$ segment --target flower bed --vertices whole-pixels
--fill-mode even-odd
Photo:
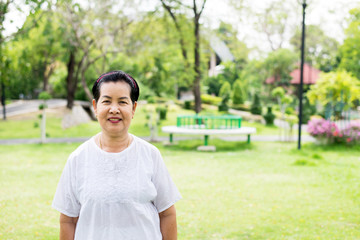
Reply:
[[[308,123],[308,127],[307,129],[310,135],[314,137],[321,143],[329,144],[330,143],[344,143],[353,144],[360,143],[360,120],[351,121],[350,124],[343,129],[340,130],[336,124],[336,123],[323,119],[311,119]]]

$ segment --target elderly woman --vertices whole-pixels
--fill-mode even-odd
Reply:
[[[139,95],[139,86],[133,77],[121,71],[113,71],[100,76],[94,84],[92,91],[94,96],[93,107],[102,131],[78,147],[69,157],[60,179],[53,202],[52,206],[60,212],[60,240],[70,239],[83,240],[123,240],[127,239],[146,240],[177,239],[176,211],[174,205],[181,197],[167,170],[160,153],[156,147],[133,135],[128,133],[129,128],[136,109]]]

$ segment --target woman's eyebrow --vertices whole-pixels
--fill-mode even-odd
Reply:
[[[111,99],[113,98],[107,95],[103,95],[102,98],[106,98]],[[129,98],[125,96],[124,97],[120,97],[117,99],[129,99]]]

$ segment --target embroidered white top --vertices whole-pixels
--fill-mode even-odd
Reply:
[[[96,145],[94,137],[90,139],[77,148],[70,156],[65,166],[58,185],[53,202],[52,207],[64,214],[71,217],[79,217],[76,228],[75,240],[95,240],[104,239],[108,240],[129,239],[140,240],[149,239],[153,240],[162,239],[160,228],[159,213],[167,209],[180,199],[181,195],[172,180],[168,172],[158,149],[140,138],[132,135],[133,140],[129,147],[119,153],[109,153],[102,150]]]

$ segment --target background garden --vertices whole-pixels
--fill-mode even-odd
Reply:
[[[58,213],[50,207],[59,177],[68,156],[79,144],[74,138],[89,138],[101,130],[88,105],[92,98],[90,91],[93,83],[101,73],[120,69],[130,73],[139,83],[141,91],[139,105],[129,132],[151,141],[159,148],[183,198],[177,205],[179,230],[179,239],[359,239],[360,163],[359,153],[360,133],[360,5],[355,2],[335,1],[322,9],[323,19],[337,17],[340,25],[332,32],[324,25],[326,21],[312,21],[320,6],[318,1],[306,1],[307,17],[311,20],[306,25],[302,136],[308,137],[301,150],[296,149],[297,130],[299,109],[299,78],[302,6],[305,1],[265,1],[260,6],[248,1],[205,1],[146,0],[114,1],[28,0],[0,2],[0,85],[1,89],[0,154],[0,239],[58,239]],[[253,141],[249,145],[241,139],[211,138],[209,143],[216,146],[216,152],[208,153],[195,151],[202,142],[201,136],[186,136],[174,145],[163,145],[161,141],[169,137],[161,131],[161,126],[176,125],[177,115],[194,115],[210,116],[229,114],[242,116],[242,126],[256,127],[256,136],[270,137],[271,141]],[[34,109],[15,114],[10,110],[15,107],[32,103],[41,99],[41,104]],[[33,139],[38,144],[13,144],[15,139]],[[62,105],[51,107],[52,100],[63,101]],[[48,139],[63,143],[49,143]]]

